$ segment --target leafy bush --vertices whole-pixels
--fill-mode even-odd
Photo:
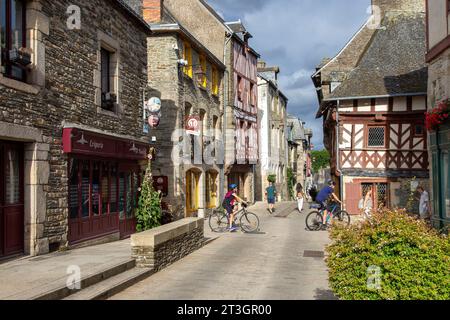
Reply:
[[[297,181],[296,180],[296,176],[295,178],[293,170],[292,168],[288,168],[287,173],[287,180],[289,196],[291,200],[293,200],[297,197],[296,196],[294,192],[294,188]]]
[[[354,225],[347,228],[335,225],[331,232],[332,244],[326,249],[329,255],[327,262],[330,272],[329,278],[332,289],[339,298],[347,300],[446,300],[450,299],[450,242],[448,237],[440,235],[434,230],[430,229],[425,223],[409,216],[403,211],[384,211],[375,213],[372,221]],[[373,266],[380,269],[380,286],[375,289],[369,285],[371,280],[370,271]]]
[[[161,201],[160,194],[154,190],[153,183],[153,179],[151,173],[151,162],[149,161],[148,167],[146,171],[145,177],[141,187],[141,191],[139,201],[139,205],[136,214],[137,223],[136,230],[139,232],[145,231],[160,226],[162,221],[162,216]]]

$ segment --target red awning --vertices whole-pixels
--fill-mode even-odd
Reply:
[[[101,134],[77,128],[65,128],[63,131],[63,149],[64,153],[73,154],[77,154],[97,156],[107,158],[135,160],[143,160],[147,159],[149,148],[149,144],[126,139],[122,139],[104,134]]]

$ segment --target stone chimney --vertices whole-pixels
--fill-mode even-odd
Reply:
[[[266,63],[262,60],[258,60],[257,69],[258,73],[260,74],[265,78],[272,81],[276,84],[277,84],[278,79],[278,75],[280,72],[280,68],[277,66],[272,67],[268,67]]]
[[[260,69],[265,68],[266,66],[266,62],[262,60],[258,60],[257,64],[257,68]]]
[[[165,0],[142,0],[142,3],[143,17],[146,22],[150,24],[160,23],[162,21],[163,5],[163,1]]]
[[[407,12],[416,13],[425,12],[425,0],[372,0],[372,5],[380,7],[383,15],[389,12]]]

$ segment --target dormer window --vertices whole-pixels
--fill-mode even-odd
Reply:
[[[31,63],[31,55],[26,49],[27,45],[26,40],[26,0],[0,0],[0,34],[1,56],[1,72],[4,76],[21,81],[26,81],[26,72],[25,67]]]

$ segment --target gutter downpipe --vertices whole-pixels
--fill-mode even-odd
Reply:
[[[342,172],[340,166],[340,147],[339,143],[340,133],[340,129],[339,120],[340,120],[339,116],[340,100],[337,100],[336,117],[337,126],[336,129],[337,134],[336,135],[336,161],[337,163],[336,170],[339,174],[340,175],[339,180],[340,190],[340,199],[342,202],[344,198],[343,195],[343,179]]]
[[[227,145],[226,144],[227,122],[227,111],[229,103],[229,69],[226,63],[227,56],[228,50],[228,45],[232,38],[232,33],[226,32],[226,36],[224,50],[224,57],[223,61],[226,67],[224,74],[224,107],[223,105],[224,111],[222,128],[223,144],[223,163],[220,170],[220,181],[219,185],[220,189],[220,199],[223,199],[225,196],[225,189],[226,185],[225,180],[226,154]]]

